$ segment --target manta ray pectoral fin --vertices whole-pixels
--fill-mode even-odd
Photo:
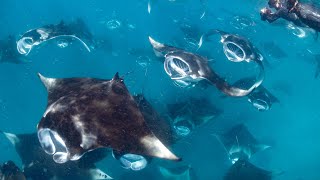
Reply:
[[[89,170],[91,175],[91,179],[96,180],[104,180],[113,179],[113,178],[101,170],[97,168],[95,169],[91,169]]]
[[[165,45],[159,42],[158,42],[151,37],[149,35],[149,42],[150,42],[154,49],[158,50],[165,47]]]
[[[170,160],[181,161],[182,159],[173,154],[158,138],[153,135],[148,135],[146,136],[141,138],[140,141],[140,142],[144,147],[147,151],[147,154],[150,156],[166,159]]]
[[[118,71],[114,76],[112,80],[116,80],[115,81],[120,79]]]
[[[0,133],[4,134],[7,139],[11,142],[11,144],[15,145],[20,142],[20,140],[18,136],[14,134],[1,131],[0,132]]]
[[[258,147],[257,148],[261,151],[265,150],[269,148],[271,148],[271,146],[270,145],[260,144],[256,146]]]
[[[43,74],[38,73],[38,75],[40,79],[48,91],[53,88],[56,84],[57,83],[57,79],[53,78],[49,78],[42,75]]]

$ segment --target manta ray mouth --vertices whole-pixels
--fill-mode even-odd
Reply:
[[[34,45],[34,41],[32,37],[25,37],[21,39],[17,42],[17,49],[19,53],[23,55],[27,55],[29,54],[31,50]]]
[[[53,155],[53,160],[57,163],[64,163],[68,161],[69,159],[69,154],[68,150],[64,141],[58,133],[47,128],[43,129],[40,129],[38,132],[38,138],[41,145],[43,149],[47,154],[52,155]]]
[[[246,58],[246,54],[243,48],[238,44],[234,42],[228,41],[223,43],[223,49],[225,54],[228,59],[229,60],[235,62],[241,62],[245,60]]]
[[[270,109],[270,106],[268,102],[262,99],[253,99],[255,100],[251,100],[252,105],[257,109],[260,111],[266,111]]]
[[[130,169],[134,171],[139,171],[143,169],[147,166],[148,162],[147,161],[143,156],[134,154],[123,154],[125,155],[121,156],[119,160],[123,168],[128,169]]]
[[[166,72],[170,77],[171,79],[176,80],[180,80],[185,78],[188,77],[191,70],[188,63],[185,62],[182,58],[174,56],[167,56],[165,60],[164,67],[164,68]]]

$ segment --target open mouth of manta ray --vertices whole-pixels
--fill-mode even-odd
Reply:
[[[64,163],[68,161],[69,159],[69,154],[68,150],[64,141],[57,132],[51,130],[47,128],[43,129],[40,129],[38,132],[38,138],[41,145],[44,150],[47,154],[53,155],[53,160],[57,163]]]
[[[123,168],[128,169],[130,169],[134,171],[139,171],[143,169],[147,166],[148,162],[147,161],[144,157],[140,155],[132,154],[128,153],[130,154],[125,154],[122,156],[121,156],[119,160]]]
[[[20,54],[27,55],[29,54],[31,50],[34,45],[34,41],[32,37],[25,37],[21,39],[17,42],[17,49]]]
[[[179,56],[172,56],[170,55],[165,57],[164,67],[165,71],[169,76],[173,81],[174,79],[175,85],[176,85],[180,87],[188,87],[193,84],[203,79],[196,77],[192,75],[192,72],[189,64]]]
[[[189,64],[186,63],[182,58],[178,57],[169,56],[165,58],[164,68],[166,72],[170,77],[171,79],[176,80],[180,80],[185,78],[189,76],[189,74],[191,71]]]
[[[266,111],[270,109],[270,106],[268,102],[262,99],[255,99],[251,101],[251,102],[254,107],[260,111]]]
[[[235,62],[241,62],[245,60],[246,58],[246,54],[243,48],[237,44],[233,42],[229,41],[223,43],[223,47],[224,53],[228,59],[229,60]]]

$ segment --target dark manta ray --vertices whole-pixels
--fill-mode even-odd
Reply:
[[[170,168],[166,168],[166,167],[159,166],[159,170],[164,180],[196,180],[197,178],[197,177],[193,169],[190,165],[184,165],[182,166]]]
[[[262,85],[261,85],[254,90],[248,95],[247,96],[248,98],[248,102],[252,104],[252,106],[259,110],[260,111],[265,111],[269,110],[274,103],[280,103],[279,99],[276,97],[270,92]],[[254,80],[253,78],[245,78],[243,79],[238,81],[233,84],[235,86],[245,88],[251,85]]]
[[[25,62],[25,57],[18,53],[16,46],[16,41],[14,37],[12,36],[8,36],[7,39],[1,40],[0,43],[0,63],[6,62],[13,63],[17,64]]]
[[[76,21],[68,24],[66,24],[62,21],[58,24],[53,24],[47,25],[34,29],[32,29],[24,33],[21,37],[17,42],[17,49],[19,53],[23,55],[27,55],[30,53],[34,46],[37,46],[45,42],[53,39],[57,39],[57,45],[63,48],[69,45],[69,43],[76,39],[80,41],[89,52],[94,48],[94,42],[91,34],[88,29],[84,23],[81,19],[77,19]]]
[[[273,176],[273,173],[269,171],[267,171],[255,166],[246,160],[242,160],[242,159],[236,162],[230,167],[228,171],[225,175],[223,179],[224,180],[271,180]]]
[[[208,122],[212,120],[218,116],[222,113],[222,110],[213,105],[210,101],[205,98],[192,98],[192,97],[182,101],[176,103],[168,104],[167,107],[168,111],[168,115],[172,121],[173,127],[178,137],[181,137],[189,135],[191,131],[195,128]]]
[[[7,161],[2,165],[0,165],[0,179],[3,180],[26,180],[26,178],[20,169],[11,161]]]
[[[271,42],[266,42],[262,43],[263,51],[269,56],[276,59],[286,58],[288,56],[286,52],[285,52],[273,41],[269,41]]]
[[[14,146],[18,154],[21,159],[23,166],[23,172],[26,178],[34,180],[53,179],[66,180],[71,178],[87,180],[108,179],[112,179],[112,178],[100,170],[96,168],[94,164],[105,157],[108,153],[107,149],[99,149],[88,153],[84,155],[84,157],[77,161],[71,161],[64,164],[59,164],[53,161],[52,156],[44,152],[38,140],[37,133],[27,134],[14,134],[10,133],[2,132],[7,138]]]
[[[41,144],[46,153],[53,155],[53,159],[59,163],[64,163],[70,160],[79,160],[83,154],[98,148],[111,148],[115,151],[125,153],[129,153],[173,160],[181,160],[164,146],[160,140],[156,137],[148,127],[141,112],[133,98],[130,94],[123,81],[117,73],[112,80],[108,80],[91,78],[65,78],[61,79],[49,78],[39,75],[48,92],[48,104],[47,109],[38,125],[38,137]]]
[[[258,142],[248,130],[246,126],[244,124],[240,124],[235,126],[230,130],[223,134],[217,134],[216,136],[218,139],[222,144],[227,152],[229,156],[229,159],[234,163],[240,159],[250,159],[251,156],[256,153],[265,149],[269,148],[270,146],[265,145]]]
[[[262,80],[263,79],[259,79],[253,86],[248,89],[241,89],[230,85],[222,78],[217,74],[209,67],[207,59],[199,55],[184,51],[178,48],[160,43],[149,37],[149,40],[154,49],[155,53],[158,57],[164,57],[164,68],[166,72],[174,82],[183,87],[193,85],[201,81],[205,80],[215,86],[221,91],[226,94],[230,96],[245,96],[249,94],[253,90],[261,84]]]

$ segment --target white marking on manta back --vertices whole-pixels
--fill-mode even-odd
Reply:
[[[97,137],[94,135],[90,133],[86,133],[85,131],[85,127],[82,121],[81,120],[81,115],[79,114],[72,116],[71,119],[75,126],[75,127],[77,130],[81,135],[81,142],[80,146],[84,149],[88,149],[93,146],[96,142],[97,141]]]
[[[60,105],[62,104],[57,102],[65,97],[61,97],[59,100],[51,104],[46,110],[43,116],[45,118],[48,113],[53,113],[58,112],[63,110],[66,106],[62,105]]]

